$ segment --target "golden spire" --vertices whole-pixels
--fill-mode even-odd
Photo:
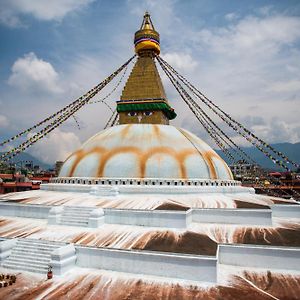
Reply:
[[[141,26],[140,29],[141,30],[154,30],[155,32],[155,29],[151,20],[150,15],[147,11],[146,11],[144,15],[143,21]]]
[[[147,11],[144,16],[142,24],[139,30],[135,34],[135,48],[138,58],[126,83],[121,96],[120,101],[117,102],[117,110],[119,114],[119,124],[134,124],[138,123],[145,124],[169,124],[169,120],[174,119],[176,115],[175,111],[170,106],[167,100],[166,96],[160,76],[155,64],[155,55],[160,54],[159,35],[155,30],[149,14]]]
[[[135,34],[134,42],[135,46],[135,50],[138,55],[142,54],[145,51],[152,51],[153,53],[158,55],[160,53],[159,34],[155,29],[152,22],[149,12],[145,12],[142,24],[140,28]]]

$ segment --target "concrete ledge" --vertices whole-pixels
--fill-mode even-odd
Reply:
[[[22,204],[18,203],[9,203],[1,202],[0,205],[0,215],[3,216],[21,217],[28,218],[47,219],[51,206],[41,205]]]
[[[217,262],[215,257],[204,256],[182,255],[168,254],[146,251],[125,250],[89,247],[76,246],[77,260],[77,264],[79,267],[105,269],[115,271],[140,274],[159,276],[189,280],[208,282],[216,282],[216,268]]]
[[[51,253],[51,258],[50,265],[52,268],[54,276],[55,275],[61,275],[68,271],[75,266],[76,258],[76,253],[75,248],[73,244],[68,244],[70,245],[63,246],[55,250]]]
[[[191,219],[187,216],[191,214],[191,211],[186,212],[184,211],[158,211],[145,210],[109,209],[104,209],[105,219],[105,223],[114,224],[134,225],[139,226],[157,227],[174,228],[186,228],[191,220]]]
[[[293,218],[297,218],[300,219],[300,205],[294,204],[296,205],[280,204],[275,205],[277,204],[271,206],[272,214],[273,217]]]
[[[179,186],[157,185],[117,185],[118,193],[111,193],[109,197],[112,199],[117,198],[118,194],[158,194],[162,195],[183,194],[191,194],[214,193],[249,193],[254,194],[255,192],[254,188],[243,187],[238,185],[228,186],[218,186],[214,185],[210,186],[185,186],[177,185]],[[47,184],[41,185],[41,190],[56,191],[77,192],[94,194],[97,185],[93,184],[83,184],[61,183],[51,183]],[[107,193],[101,194],[101,189],[97,191],[97,196],[105,196]],[[113,185],[107,185],[103,187],[106,187],[107,189],[115,186]]]
[[[284,247],[280,247],[260,245],[249,245],[237,244],[233,245],[225,244],[218,244],[218,264],[226,264],[235,266],[259,268],[271,269],[276,269],[293,270],[300,271],[300,248]]]
[[[12,249],[16,244],[17,243],[17,239],[8,239],[6,240],[0,241],[0,263],[4,261],[10,254]]]
[[[240,224],[263,225],[272,225],[272,214],[271,210],[267,209],[230,209],[226,208],[222,209],[211,208],[207,209],[196,209],[192,208],[192,221],[202,223],[212,223],[235,224]]]

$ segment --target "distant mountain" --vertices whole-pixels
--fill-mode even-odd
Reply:
[[[46,170],[50,168],[53,168],[54,162],[53,165],[44,163],[39,160],[30,154],[26,153],[21,153],[15,157],[11,162],[18,163],[16,162],[27,161],[32,161],[33,163],[33,165],[39,165],[42,169]],[[0,155],[2,154],[0,151]],[[25,162],[24,163],[25,165]]]
[[[265,168],[270,169],[279,170],[283,170],[275,164],[261,152],[256,148],[254,147],[241,147],[244,151],[260,165]],[[271,146],[275,148],[277,150],[283,153],[292,160],[300,164],[300,143],[294,143],[296,144],[288,143],[279,143],[275,144],[271,144]],[[221,150],[216,150],[216,151],[224,160],[228,162],[224,156]]]

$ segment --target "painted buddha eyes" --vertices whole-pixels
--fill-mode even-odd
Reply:
[[[142,113],[144,114],[142,115],[146,116],[150,116],[154,113],[151,111],[146,111]],[[128,114],[126,115],[133,117],[138,115],[138,112],[128,112]]]

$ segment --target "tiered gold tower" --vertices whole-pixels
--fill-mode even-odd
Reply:
[[[160,54],[159,33],[155,30],[149,14],[146,11],[140,30],[136,31],[134,40],[135,46],[135,50],[138,56],[137,62],[133,68],[131,73],[123,90],[120,101],[117,102],[117,109],[119,113],[119,124],[131,124],[135,123],[148,124],[169,124],[169,120],[174,119],[177,115],[168,103],[160,77],[154,61],[155,55]]]

